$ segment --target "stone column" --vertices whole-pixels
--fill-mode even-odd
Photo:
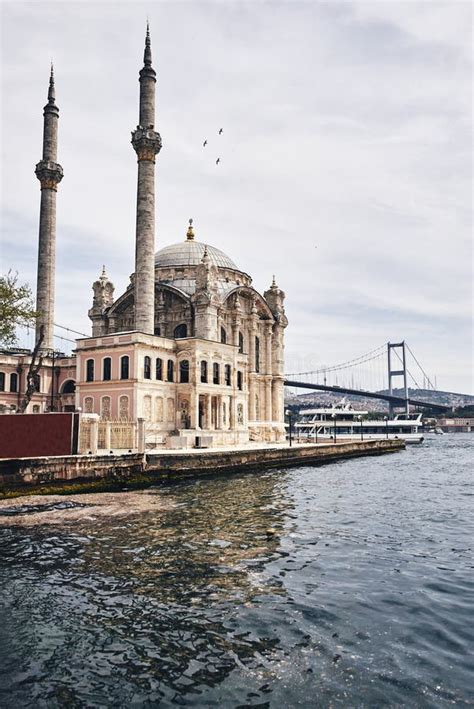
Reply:
[[[272,374],[272,323],[267,321],[264,326],[265,346],[265,372],[268,376]]]
[[[255,399],[255,382],[253,373],[249,373],[248,390],[248,400],[249,404],[248,409],[248,417],[250,421],[255,421],[256,414]]]
[[[146,444],[145,423],[145,418],[137,418],[137,448],[139,453],[145,453]]]
[[[55,289],[55,257],[56,235],[56,198],[57,186],[63,177],[63,169],[57,162],[57,139],[59,110],[55,103],[55,93],[53,68],[51,72],[48,95],[48,102],[44,109],[43,149],[42,160],[36,165],[35,172],[41,186],[41,197],[39,227],[39,239],[37,273],[37,287],[36,308],[39,314],[36,324],[36,343],[43,333],[42,350],[50,350],[54,348],[54,311]]]
[[[212,403],[211,396],[209,393],[206,397],[206,427],[209,431],[212,427]]]
[[[273,421],[272,391],[272,377],[268,374],[265,379],[265,421]]]
[[[189,413],[190,419],[190,429],[198,429],[199,420],[198,401],[199,398],[194,388],[192,388],[190,392],[190,409]]]
[[[135,329],[150,334],[154,334],[154,290],[155,286],[154,267],[155,237],[155,157],[162,147],[160,134],[154,131],[155,113],[155,95],[156,73],[152,67],[151,46],[148,26],[147,32],[143,67],[140,72],[140,101],[139,124],[132,134],[132,144],[137,154],[138,167],[136,225],[135,273],[134,284],[135,316]]]

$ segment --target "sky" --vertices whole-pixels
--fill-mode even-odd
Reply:
[[[250,276],[259,292],[269,287],[273,274],[287,297],[286,372],[298,372],[349,360],[386,343],[405,339],[439,389],[472,393],[472,7],[470,2],[319,2],[279,1],[105,2],[1,2],[1,224],[0,271],[12,269],[35,290],[40,190],[33,168],[42,155],[42,109],[46,101],[50,61],[54,60],[57,102],[60,112],[58,159],[65,172],[57,197],[56,323],[90,334],[91,286],[104,264],[119,296],[134,268],[136,157],[129,140],[138,120],[138,72],[142,65],[145,25],[149,17],[157,82],[157,127],[164,144],[156,165],[156,249],[184,240],[189,217],[194,219],[196,238],[224,250]]]

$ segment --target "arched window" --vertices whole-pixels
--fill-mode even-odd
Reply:
[[[111,398],[108,396],[103,396],[101,399],[101,416],[102,420],[110,420],[111,416]]]
[[[255,370],[256,372],[260,372],[260,341],[259,337],[255,337]]]
[[[156,366],[155,377],[158,381],[163,379],[163,360],[160,358],[156,358]]]
[[[164,412],[164,401],[162,397],[156,397],[156,401],[155,416],[157,422],[163,422]]]
[[[213,363],[213,383],[218,385],[220,382],[220,367],[218,363]]]
[[[242,371],[238,371],[237,374],[237,388],[240,390],[244,389],[243,388],[243,375]]]
[[[75,393],[76,389],[75,381],[71,380],[66,380],[63,385],[62,388],[62,394],[70,394]]]
[[[152,418],[152,399],[150,395],[145,395],[143,399],[143,415],[144,419],[148,422],[150,422]]]
[[[224,327],[221,327],[220,330],[220,337],[221,343],[226,344],[227,342],[227,335],[226,331]]]
[[[119,397],[119,418],[122,420],[129,420],[129,397],[125,395]]]
[[[103,381],[107,381],[111,380],[111,359],[110,357],[106,357],[103,361]]]
[[[120,371],[120,377],[122,380],[130,378],[129,377],[129,357],[130,356],[126,355],[121,357],[120,364],[121,364]]]
[[[94,360],[89,358],[86,362],[86,382],[90,382],[94,381]]]
[[[187,325],[183,323],[177,326],[174,331],[174,338],[177,339],[182,338],[186,338],[187,336]]]
[[[179,369],[180,383],[188,383],[189,381],[189,361],[187,360],[182,360],[179,364]]]
[[[94,401],[93,397],[85,397],[84,400],[84,413],[93,413]]]
[[[169,382],[173,382],[174,380],[174,365],[173,360],[168,360],[167,363],[167,381]]]
[[[169,423],[174,422],[175,416],[175,412],[174,399],[168,397],[167,402],[167,419]]]
[[[0,372],[0,391],[5,391],[5,374],[4,372]]]
[[[238,341],[239,353],[243,354],[244,352],[244,337],[242,333],[242,332],[239,331],[238,336]]]
[[[202,360],[200,365],[201,369],[201,383],[207,383],[208,381],[208,365],[207,361]]]
[[[225,383],[227,386],[231,386],[231,365],[227,364],[225,366],[224,379],[225,377]]]
[[[11,373],[10,378],[10,392],[15,393],[18,391],[18,374],[14,373]]]
[[[151,379],[151,359],[149,356],[145,356],[144,359],[144,378],[147,379]]]

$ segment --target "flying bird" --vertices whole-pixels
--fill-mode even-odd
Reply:
[[[216,161],[216,165],[218,165],[220,162],[220,158],[218,157]]]
[[[206,146],[208,141],[207,140],[206,138],[205,141],[203,143],[203,147],[205,147]]]
[[[220,136],[223,132],[223,130],[221,127],[219,130],[219,134]]]

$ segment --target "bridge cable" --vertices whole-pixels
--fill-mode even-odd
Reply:
[[[367,353],[353,359],[333,366],[320,368],[321,369],[286,374],[285,377],[304,376],[315,374],[322,374],[352,367],[372,360],[382,356],[382,349],[385,349],[386,345],[384,344]],[[369,355],[375,355],[370,358]]]
[[[426,378],[428,382],[432,389],[433,391],[435,388],[429,377],[426,373],[421,365],[415,356],[413,352],[407,343],[405,343],[407,348],[418,366],[423,374]]]

